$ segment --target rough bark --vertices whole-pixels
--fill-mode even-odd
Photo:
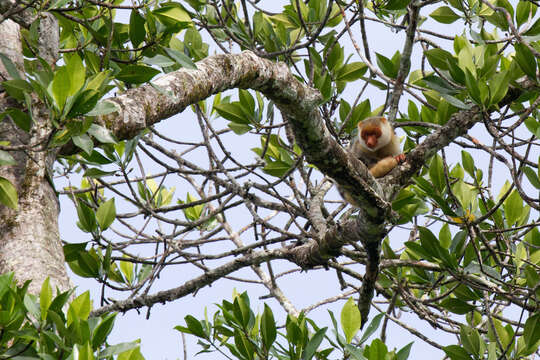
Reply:
[[[18,281],[33,280],[29,290],[34,293],[38,293],[45,278],[50,277],[53,288],[57,287],[62,290],[67,290],[70,285],[66,270],[58,226],[59,203],[49,177],[56,154],[52,151],[45,150],[43,145],[50,134],[51,128],[46,109],[36,104],[33,114],[34,123],[30,134],[23,131],[6,118],[0,124],[0,141],[9,141],[11,146],[26,146],[30,144],[38,145],[28,147],[23,150],[11,152],[18,164],[0,167],[0,175],[10,180],[16,187],[19,198],[18,209],[12,210],[0,204],[0,273],[13,272]],[[19,70],[22,69],[22,51],[18,25],[10,20],[5,20],[0,25],[0,52],[9,57]],[[12,100],[5,98],[5,92],[0,100],[0,112],[14,104]],[[2,63],[0,70],[3,79],[10,79]],[[47,49],[43,54],[52,60],[50,53]],[[54,46],[49,43],[48,48]]]
[[[364,164],[352,156],[331,137],[319,113],[320,94],[315,90],[300,83],[284,64],[261,58],[250,51],[245,51],[239,54],[209,56],[197,63],[197,70],[183,69],[167,74],[153,81],[154,86],[146,85],[127,91],[123,94],[106,100],[116,104],[118,111],[101,117],[97,120],[109,129],[120,139],[132,138],[145,128],[181,112],[187,107],[222,91],[237,88],[248,88],[259,91],[274,102],[291,124],[297,141],[302,148],[309,162],[316,164],[321,171],[336,180],[343,188],[348,190],[362,202],[367,215],[375,219],[386,217],[390,210],[390,204],[378,195],[382,192],[377,181],[370,177]],[[73,148],[67,147],[61,151],[69,153]]]

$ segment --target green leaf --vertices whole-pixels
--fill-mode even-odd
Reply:
[[[184,318],[185,320],[187,325],[192,334],[198,337],[206,339],[207,337],[206,333],[204,331],[201,323],[194,317],[190,315],[188,315]]]
[[[77,53],[74,53],[67,57],[66,67],[66,71],[69,76],[69,81],[70,85],[69,96],[73,95],[79,91],[85,83],[86,75],[86,69]]]
[[[109,346],[102,351],[100,353],[100,358],[108,358],[111,356],[116,355],[127,352],[134,349],[139,347],[139,344],[140,340],[135,340],[137,341],[120,343],[118,344]]]
[[[523,206],[523,201],[520,196],[517,190],[513,190],[511,194],[507,197],[503,204],[503,207],[505,212],[506,218],[508,225],[513,225],[521,218],[524,207]]]
[[[540,34],[540,19],[537,19],[534,23],[523,35],[528,36],[535,36],[539,34]]]
[[[359,348],[349,344],[345,344],[345,347],[347,351],[352,357],[355,360],[368,360],[363,354],[363,353],[362,349]]]
[[[460,16],[455,13],[450,7],[446,6],[441,6],[431,13],[430,16],[437,21],[441,23],[448,24],[450,24],[454,22],[460,18]]]
[[[50,7],[50,9],[58,9],[64,6],[69,0],[56,0],[58,1],[54,1]]]
[[[522,168],[523,171],[527,177],[529,181],[535,188],[540,189],[540,180],[537,174],[532,168],[526,166]]]
[[[460,179],[460,180],[454,182],[452,186],[452,190],[455,196],[458,200],[463,208],[467,210],[474,210],[478,205],[478,189],[474,186],[467,183]],[[462,171],[461,165],[460,167],[455,169],[460,169],[457,171]]]
[[[195,221],[199,219],[202,215],[204,208],[204,204],[200,204],[194,206],[188,207],[183,210],[185,215],[187,219],[191,221]],[[193,196],[188,192],[186,198],[186,204],[189,204],[193,202],[199,201],[200,200]]]
[[[118,106],[113,102],[106,100],[105,100],[97,103],[97,104],[91,111],[86,114],[88,116],[96,116],[109,114],[114,112],[118,112],[120,110]]]
[[[327,65],[328,69],[332,72],[334,72],[339,69],[336,68],[343,66],[344,56],[344,52],[342,46],[340,46],[338,42],[331,49],[331,51],[326,55],[327,59]]]
[[[433,260],[432,254],[431,254],[418,243],[416,242],[410,241],[406,241],[408,242],[405,242],[406,247],[413,253],[413,256],[415,256],[419,258],[423,258],[427,260]]]
[[[116,199],[112,198],[107,201],[101,204],[100,205],[96,213],[97,220],[100,227],[102,231],[106,230],[112,223],[116,217],[115,200]]]
[[[183,9],[179,6],[175,5],[168,5],[154,10],[151,14],[155,15],[158,20],[166,25],[168,25],[180,23],[182,26],[182,28],[187,28],[192,22],[190,15]]]
[[[424,52],[431,66],[438,69],[444,70],[448,70],[448,64],[447,59],[453,58],[453,55],[449,52],[445,50],[436,48],[435,49],[431,49]]]
[[[475,309],[476,308],[472,305],[471,305],[464,301],[460,300],[456,298],[445,298],[440,304],[442,307],[448,310],[453,313],[461,315],[466,314]]]
[[[527,1],[519,1],[517,4],[516,8],[516,12],[515,16],[518,27],[528,21],[529,17],[529,15],[533,19],[537,9],[537,6]]]
[[[219,115],[226,119],[235,123],[248,125],[250,123],[250,119],[246,116],[242,109],[241,105],[237,102],[233,103],[223,103],[214,105],[214,109],[218,112]]]
[[[440,155],[436,154],[432,159],[430,165],[428,169],[429,176],[435,190],[442,193],[446,185],[442,159]]]
[[[494,342],[490,342],[488,345],[488,351],[487,360],[497,360],[497,354],[496,352],[497,348],[497,344],[494,340]]]
[[[69,119],[89,113],[93,109],[94,109],[101,96],[96,90],[90,89],[86,89],[81,92],[77,94],[73,100],[71,108],[68,113],[67,116]]]
[[[104,344],[108,336],[112,330],[114,325],[115,320],[117,313],[113,313],[105,316],[97,326],[94,330],[92,336],[92,348],[98,348]]]
[[[478,85],[478,81],[474,76],[469,70],[470,69],[465,69],[465,79],[467,88],[470,96],[473,101],[479,105],[483,105],[480,89]]]
[[[29,313],[36,319],[40,319],[40,310],[36,300],[36,298],[33,294],[26,293],[24,296],[23,302],[24,306]]]
[[[472,157],[469,152],[462,150],[461,153],[463,167],[467,172],[470,176],[474,178],[475,174],[475,168],[474,161]]]
[[[445,249],[449,249],[451,245],[452,241],[451,232],[449,227],[447,223],[445,223],[441,228],[439,235],[440,245]]]
[[[297,323],[297,319],[289,315],[286,320],[286,324],[287,338],[292,344],[296,344],[296,345],[300,344],[301,340],[302,334],[301,330]]]
[[[147,82],[155,76],[161,72],[149,66],[133,64],[131,64],[124,67],[115,77],[117,79],[129,83],[139,84]]]
[[[68,310],[67,323],[67,327],[76,320],[87,320],[91,310],[91,302],[90,298],[89,291],[86,291],[75,299],[71,303]]]
[[[9,57],[2,53],[0,53],[0,59],[11,78],[16,79],[21,79],[21,77],[16,67]]]
[[[27,81],[20,79],[14,79],[12,80],[8,80],[1,83],[2,86],[10,96],[20,101],[25,100],[24,94],[32,93],[33,89],[32,87]]]
[[[366,349],[364,352],[365,355],[368,355],[368,359],[371,360],[385,360],[388,353],[388,351],[387,347],[380,339],[376,338],[372,342],[368,348],[366,345]]]
[[[235,296],[233,303],[233,310],[235,317],[244,330],[247,330],[247,325],[249,324],[251,312],[248,303],[246,303],[245,298],[241,296]]]
[[[155,57],[149,58],[145,57],[143,60],[144,63],[150,65],[154,65],[162,67],[167,67],[175,65],[176,63],[175,61],[166,56],[158,54],[159,55],[153,56]]]
[[[460,331],[460,338],[464,348],[467,351],[471,354],[476,355],[477,358],[481,358],[481,354],[480,352],[483,345],[485,348],[485,344],[481,344],[482,340],[477,330],[467,326],[461,324]]]
[[[540,124],[536,119],[532,117],[528,117],[524,122],[528,130],[538,138],[540,138]]]
[[[53,80],[50,84],[48,89],[54,100],[58,109],[62,110],[66,102],[68,96],[71,95],[71,89],[72,85],[71,82],[71,78],[66,67],[62,66],[56,71],[54,75]]]
[[[530,49],[526,46],[520,43],[514,44],[514,48],[516,52],[514,57],[522,71],[532,79],[536,79],[536,60],[534,55]]]
[[[184,68],[189,69],[197,69],[197,65],[193,62],[191,58],[183,53],[173,49],[164,47],[163,49],[165,50],[168,55],[180,65]]]
[[[267,164],[263,169],[264,172],[270,175],[277,177],[281,177],[285,175],[291,168],[291,166],[289,163],[279,160],[275,161],[267,160]]]
[[[407,7],[411,0],[388,0],[388,1],[384,7],[385,9],[390,10],[399,10],[404,9]]]
[[[145,20],[140,14],[138,10],[133,9],[130,16],[129,31],[129,37],[133,47],[138,47],[146,37]]]
[[[89,136],[85,134],[83,134],[79,136],[73,136],[72,139],[74,144],[78,147],[84,151],[89,155],[92,153],[94,146],[93,142]]]
[[[525,324],[523,332],[524,341],[527,348],[531,348],[536,347],[540,338],[540,313],[536,313],[528,318]]]
[[[385,314],[381,313],[377,315],[376,315],[367,327],[365,331],[363,333],[362,337],[359,342],[359,344],[361,344],[365,342],[378,328]]]
[[[449,103],[454,106],[458,108],[468,110],[473,107],[472,106],[472,105],[464,103],[464,102],[453,96],[448,94],[441,93],[440,96],[444,99]]]
[[[371,114],[371,106],[370,101],[371,100],[367,99],[357,105],[352,109],[352,113],[347,123],[344,127],[344,131],[348,133],[352,133],[352,132],[356,127],[359,122],[367,117]],[[346,111],[349,106],[347,103],[342,103],[342,105],[340,108],[340,117],[343,116],[343,121],[348,114],[342,112]]]
[[[230,121],[228,125],[227,125],[234,133],[238,135],[242,135],[250,131],[253,127],[250,125],[246,124],[242,124],[231,122]]]
[[[454,81],[460,84],[465,85],[465,75],[463,71],[459,66],[458,61],[453,57],[449,57],[445,59],[447,60],[446,61],[449,73]]]
[[[18,197],[16,189],[9,180],[5,178],[0,176],[0,203],[13,209],[17,211],[18,205]]]
[[[354,62],[347,64],[342,67],[341,68],[336,76],[336,81],[344,81],[349,82],[354,81],[358,79],[365,74],[368,68],[366,64],[362,62]]]
[[[269,306],[266,304],[262,315],[260,328],[261,336],[265,349],[269,350],[276,338],[276,324],[273,315],[272,311]]]
[[[91,135],[101,143],[111,143],[115,145],[116,141],[109,130],[101,126],[96,124],[92,124],[88,130],[88,133]]]
[[[343,307],[341,313],[341,325],[345,335],[347,343],[351,343],[352,340],[361,327],[361,315],[359,310],[352,298],[349,298]]]
[[[340,121],[343,122],[345,121],[351,110],[351,106],[350,105],[346,100],[342,99],[341,99],[340,103],[339,112]],[[352,115],[351,113],[351,117],[352,119]]]
[[[63,248],[64,256],[67,262],[70,262],[75,260],[79,257],[79,253],[84,252],[87,243],[85,242],[83,243],[73,243],[64,245]]]
[[[107,176],[115,174],[115,171],[104,171],[98,168],[90,168],[86,170],[83,175],[85,177],[96,178],[100,178],[104,176]]]
[[[378,53],[376,53],[376,57],[377,63],[382,72],[387,76],[391,78],[395,78],[397,77],[398,69],[390,59]]]
[[[40,295],[40,304],[41,320],[44,321],[47,317],[47,313],[52,301],[52,289],[49,283],[49,277],[47,277],[43,283],[41,288]]]
[[[506,71],[502,70],[490,78],[489,83],[489,88],[491,93],[490,100],[490,104],[497,104],[503,99],[507,92],[509,88],[510,76],[510,71]]]
[[[8,115],[18,127],[27,132],[29,132],[31,128],[32,123],[32,119],[31,116],[27,113],[20,110],[20,109],[19,109],[14,108],[6,110],[3,114],[4,114]]]
[[[234,333],[234,342],[236,349],[241,355],[236,357],[243,359],[254,360],[254,352],[253,345],[249,341],[245,334],[239,330],[240,329],[235,328]]]
[[[439,77],[434,75],[428,75],[422,79],[426,84],[428,87],[442,94],[455,94],[457,91],[451,84]]]
[[[134,267],[133,263],[130,261],[124,261],[120,260],[119,265],[118,265],[121,272],[128,284],[132,284],[133,283],[134,275],[134,270],[133,272]]]
[[[318,330],[308,342],[302,355],[302,360],[308,360],[312,359],[316,352],[323,339],[327,329],[327,327]]]
[[[417,105],[412,101],[410,100],[408,101],[408,105],[407,112],[408,110],[408,115],[411,121],[416,121],[414,122],[420,121],[420,116]]]
[[[420,238],[422,246],[427,251],[435,257],[441,260],[443,264],[452,269],[457,269],[458,265],[457,260],[454,254],[450,254],[449,251],[441,246],[439,241],[432,232],[428,229],[424,227],[419,227]]]
[[[461,347],[457,345],[451,345],[443,348],[443,350],[446,354],[451,360],[472,360],[472,359],[468,353]]]
[[[413,344],[413,342],[411,342],[405,346],[398,351],[396,355],[396,360],[407,360],[409,356],[411,348]]]
[[[323,96],[323,100],[328,100],[332,94],[332,80],[330,74],[326,73],[327,74],[321,75],[315,72],[314,80],[314,84],[316,88],[320,91]]]
[[[78,360],[95,360],[92,349],[89,343],[88,342],[83,345],[79,344],[75,344],[73,348],[72,358]]]
[[[117,360],[146,360],[143,356],[140,351],[140,347],[138,346],[134,348],[123,352],[118,355]]]
[[[239,89],[238,93],[239,97],[239,103],[242,108],[242,109],[247,116],[254,116],[255,110],[255,101],[253,97],[250,93],[249,91],[243,89]]]
[[[420,242],[425,251],[429,253],[432,257],[436,258],[440,258],[440,252],[441,248],[436,237],[428,228],[423,227],[419,227]]]
[[[17,163],[13,157],[7,152],[2,150],[0,150],[0,166],[5,165],[13,165],[17,164]]]
[[[93,90],[97,92],[101,92],[108,83],[110,79],[110,70],[106,70],[108,71],[102,71],[96,74],[89,78],[89,80],[86,86],[86,89],[91,90]]]
[[[79,221],[78,226],[84,231],[89,232],[93,232],[96,227],[96,220],[95,216],[94,211],[83,202],[77,202],[76,208]]]

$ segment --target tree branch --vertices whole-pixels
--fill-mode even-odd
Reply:
[[[271,258],[286,258],[304,268],[327,264],[328,259],[341,255],[341,247],[346,243],[361,241],[368,255],[365,278],[360,293],[359,305],[364,323],[367,318],[378,272],[381,240],[386,235],[385,224],[391,212],[391,206],[389,202],[430,157],[457,137],[466,133],[482,116],[481,110],[477,107],[454,114],[448,123],[427,137],[424,142],[408,154],[406,163],[386,177],[378,181],[368,174],[366,166],[347,151],[331,137],[319,112],[320,95],[317,91],[299,82],[284,64],[261,58],[248,50],[238,54],[210,56],[198,62],[196,70],[183,69],[167,74],[147,85],[132,89],[116,97],[105,100],[117,104],[118,112],[100,117],[98,121],[106,126],[120,139],[131,138],[147,127],[181,112],[187,107],[224,90],[235,88],[248,88],[259,91],[275,103],[291,126],[295,136],[295,140],[302,149],[307,160],[316,166],[324,174],[331,177],[361,204],[360,214],[356,218],[333,226],[315,239],[299,246],[250,254],[210,271],[177,288],[155,294],[122,301],[95,311],[95,315],[111,310],[124,311],[128,309],[176,299],[190,293],[242,267],[256,265]],[[511,90],[503,102],[515,99],[522,91]]]

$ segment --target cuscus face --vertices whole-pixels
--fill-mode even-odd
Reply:
[[[360,122],[358,125],[361,146],[369,151],[376,151],[389,143],[393,132],[392,128],[388,122],[384,117],[377,116],[368,118]]]

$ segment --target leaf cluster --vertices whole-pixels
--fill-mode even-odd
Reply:
[[[74,298],[73,291],[54,294],[48,278],[43,284],[38,297],[27,292],[30,281],[25,282],[22,286],[17,286],[12,273],[0,275],[0,359],[65,359],[74,360],[115,359],[119,360],[136,359],[140,360],[145,359],[140,352],[139,341],[110,345],[106,340],[114,326],[116,313],[106,314],[99,317],[89,317],[92,305],[88,291]]]

